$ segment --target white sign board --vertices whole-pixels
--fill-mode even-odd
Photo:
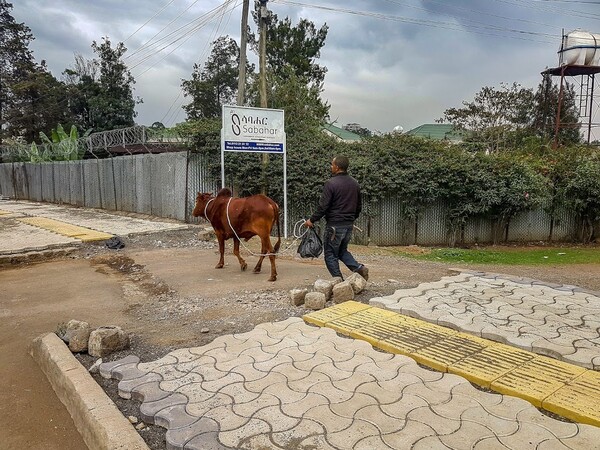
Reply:
[[[223,105],[222,110],[221,153],[221,169],[222,187],[225,187],[225,165],[224,152],[243,152],[276,153],[283,155],[283,182],[284,204],[284,238],[287,238],[287,172],[286,139],[284,127],[284,111],[282,110]]]
[[[222,116],[223,124],[223,151],[242,152],[285,153],[284,114],[283,110],[244,107],[236,106],[223,106]]]

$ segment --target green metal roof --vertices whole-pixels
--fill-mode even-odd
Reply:
[[[453,124],[424,124],[406,132],[406,134],[416,136],[428,138],[436,140],[443,140],[458,141],[462,140],[461,133],[455,130]]]
[[[331,124],[327,124],[322,127],[340,139],[344,141],[361,141],[362,137],[357,134],[335,126]]]

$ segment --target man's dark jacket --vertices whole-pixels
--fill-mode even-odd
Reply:
[[[325,215],[327,226],[337,227],[352,226],[355,220],[359,217],[362,207],[360,192],[360,187],[357,181],[345,172],[341,172],[336,174],[325,183],[319,205],[316,211],[310,218],[311,223],[315,223]]]

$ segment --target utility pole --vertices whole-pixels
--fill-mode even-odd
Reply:
[[[245,96],[246,72],[246,66],[247,32],[248,20],[249,0],[244,0],[243,5],[242,14],[241,31],[240,50],[239,73],[238,85],[237,106],[244,106]]]
[[[268,10],[266,5],[268,0],[260,0],[259,19],[260,28],[259,45],[259,70],[260,92],[260,108],[266,108],[267,106],[266,66],[266,34],[267,28]],[[269,153],[262,153],[262,194],[266,196],[268,187],[267,176],[267,170],[269,162]]]
[[[260,16],[259,58],[260,96],[260,105],[263,109],[267,107],[266,69],[266,36],[267,26],[268,10],[266,5],[268,0],[260,0],[260,8],[259,12]]]

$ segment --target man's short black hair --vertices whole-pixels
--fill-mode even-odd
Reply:
[[[349,158],[345,156],[341,155],[340,156],[336,156],[333,161],[338,168],[345,172],[348,170],[349,164]]]

